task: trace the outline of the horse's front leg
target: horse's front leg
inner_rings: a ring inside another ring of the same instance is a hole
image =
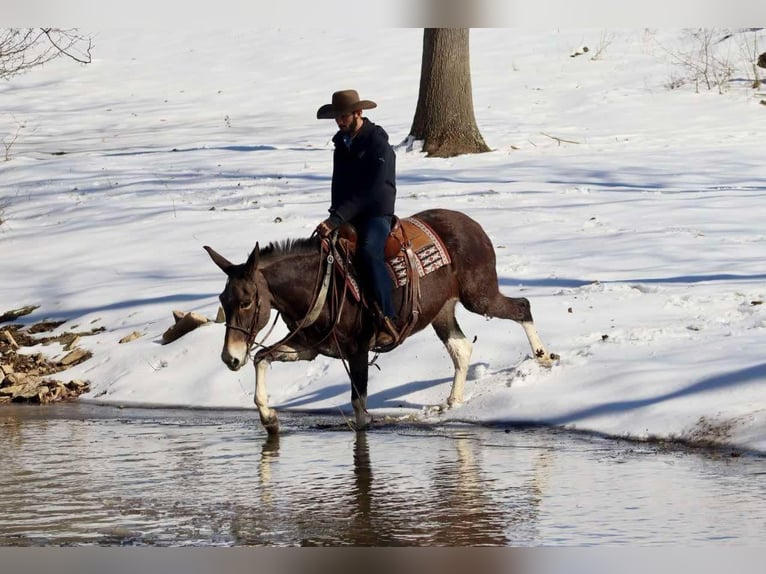
[[[254,356],[255,376],[255,383],[254,402],[259,412],[260,420],[268,434],[275,435],[279,433],[279,424],[276,411],[268,406],[268,396],[266,384],[266,372],[272,361],[289,362],[301,360],[312,360],[317,356],[317,352],[313,350],[299,347],[292,347],[288,345],[281,345],[273,350],[261,350]]]
[[[268,396],[266,388],[266,371],[272,361],[266,357],[258,357],[257,354],[254,360],[255,372],[255,383],[254,402],[259,412],[261,422],[268,434],[275,435],[279,433],[279,425],[277,416],[275,411],[268,406]]]

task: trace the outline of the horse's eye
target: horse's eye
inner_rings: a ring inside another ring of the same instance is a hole
[[[252,305],[252,301],[250,300],[242,300],[239,305],[240,309],[245,310],[249,309]]]

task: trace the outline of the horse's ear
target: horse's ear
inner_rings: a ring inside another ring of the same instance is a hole
[[[233,266],[233,264],[224,257],[208,246],[204,246],[204,248],[208,253],[213,261],[222,271],[228,275],[230,271]]]
[[[257,241],[253,250],[249,256],[246,265],[246,274],[250,275],[254,273],[258,266],[259,258],[259,253],[260,251],[258,242]]]

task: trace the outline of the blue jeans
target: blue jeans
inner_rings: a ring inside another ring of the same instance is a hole
[[[386,267],[384,251],[387,238],[390,232],[391,216],[380,216],[367,219],[356,223],[358,238],[356,256],[361,265],[359,269],[368,288],[371,289],[377,303],[386,317],[395,318],[395,312],[392,299],[392,279]]]

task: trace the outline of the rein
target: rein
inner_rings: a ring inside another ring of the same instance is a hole
[[[280,314],[279,310],[269,330],[259,342],[254,341],[257,335],[256,324],[260,312],[261,300],[258,296],[255,313],[248,329],[226,323],[226,327],[245,333],[247,337],[247,343],[250,355],[256,347],[262,349],[257,353],[264,358],[271,359],[278,348],[292,339],[303,330],[315,323],[326,303],[329,305],[331,325],[326,334],[312,345],[316,348],[331,336],[347,373],[350,377],[350,371],[337,336],[336,330],[342,316],[348,293],[348,283],[345,279],[341,279],[343,285],[342,289],[334,288],[328,303],[327,298],[334,275],[333,268],[336,262],[341,262],[346,269],[351,265],[347,253],[345,258],[337,247],[338,233],[332,233],[329,239],[323,238],[320,245],[318,270],[312,295],[312,303],[308,311],[295,328],[277,342],[269,345],[264,343],[273,331]],[[371,364],[375,364],[376,355]]]
[[[257,309],[249,331],[236,327],[232,327],[248,334],[248,346],[252,352],[253,347],[261,347],[265,356],[272,355],[276,349],[285,344],[303,330],[316,322],[326,302],[332,275],[334,261],[340,257],[335,245],[336,238],[334,234],[332,240],[323,239],[320,248],[320,264],[318,268],[316,281],[312,296],[313,303],[298,325],[284,337],[275,343],[267,346],[263,343],[273,331],[280,314],[278,311],[268,332],[259,343],[255,343],[255,325],[258,312]],[[318,345],[333,333],[339,321],[342,305],[342,301],[330,332],[326,336],[316,343]]]

